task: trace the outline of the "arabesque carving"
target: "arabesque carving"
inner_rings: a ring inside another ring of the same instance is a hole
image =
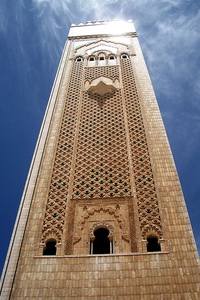
[[[102,213],[106,214],[107,213],[112,216],[113,216],[113,221],[117,220],[118,224],[118,228],[122,230],[122,237],[124,241],[129,242],[130,238],[128,234],[126,229],[128,225],[126,227],[125,221],[123,217],[119,212],[119,208],[115,209],[111,207],[104,206],[94,207],[90,209],[87,208],[87,206],[84,206],[82,212],[83,212],[77,225],[77,229],[75,234],[73,243],[75,244],[81,240],[82,232],[84,229],[85,223],[90,220],[90,218],[96,214],[97,214],[96,219],[97,220],[99,219],[98,215]],[[107,228],[110,232],[110,236],[114,236],[114,231],[113,227],[108,221],[100,220],[92,226],[90,230],[90,237],[94,236],[94,230],[101,227]]]

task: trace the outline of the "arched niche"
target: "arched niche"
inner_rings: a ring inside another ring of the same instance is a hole
[[[114,235],[113,231],[113,227],[109,225],[105,224],[99,224],[94,227],[93,226],[92,232],[90,235],[90,254],[96,255],[101,254],[112,254],[113,252],[113,235]]]
[[[56,240],[52,238],[53,239],[48,239],[45,244],[45,246],[43,250],[43,255],[56,255],[56,249],[57,251],[56,246],[57,242]]]

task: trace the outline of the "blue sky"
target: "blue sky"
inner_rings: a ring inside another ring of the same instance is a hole
[[[27,174],[52,85],[63,47],[71,24],[84,23],[89,20],[120,19],[124,20],[133,19],[150,74],[164,121],[179,175],[198,247],[200,250],[200,211],[199,198],[200,176],[200,46],[199,28],[200,24],[200,0],[142,0],[138,1],[132,0],[100,0],[1,0],[0,5],[0,137],[1,141],[0,156],[0,196],[1,202],[0,221],[1,239],[0,268],[2,268]]]

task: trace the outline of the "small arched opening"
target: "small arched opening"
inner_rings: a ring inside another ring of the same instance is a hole
[[[96,64],[96,60],[95,56],[89,56],[88,59],[88,66],[95,66]]]
[[[128,54],[124,53],[121,55],[122,60],[123,59],[128,59],[129,58]]]
[[[43,251],[43,255],[56,255],[56,243],[57,243],[55,239],[51,239],[47,241],[45,247]]]
[[[98,66],[103,66],[107,64],[107,61],[105,53],[99,53],[98,58]]]
[[[94,56],[90,56],[92,57],[89,57],[89,61],[95,61],[95,57]]]
[[[76,62],[82,62],[83,61],[83,57],[80,56],[76,58]]]
[[[114,54],[110,54],[108,57],[108,65],[116,65],[117,62],[116,57]]]
[[[112,240],[108,238],[110,233],[108,229],[104,228],[98,228],[94,233],[95,239],[91,240],[91,254],[108,254],[113,253],[113,249]]]
[[[148,236],[147,239],[147,252],[157,252],[161,251],[160,243],[159,242],[157,237],[155,236]]]

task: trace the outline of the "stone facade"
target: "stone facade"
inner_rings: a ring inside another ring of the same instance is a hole
[[[134,28],[132,22],[120,23],[121,34],[113,35],[113,30],[119,23],[115,22],[89,22],[85,25],[72,26],[59,66],[28,177],[2,278],[2,299],[152,299],[178,299],[183,300],[198,299],[198,286],[199,278],[198,257],[186,208],[179,181],[160,113]]]

